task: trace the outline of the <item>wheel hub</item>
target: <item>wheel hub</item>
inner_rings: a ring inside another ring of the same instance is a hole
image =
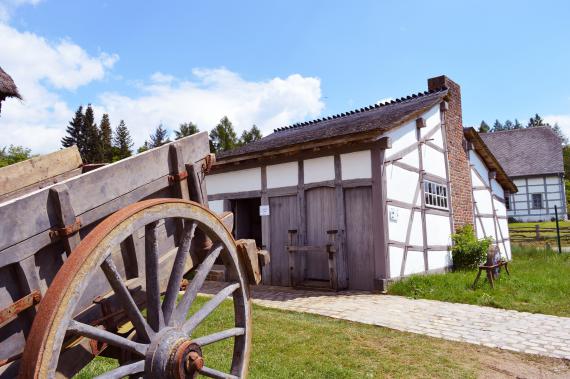
[[[195,378],[204,365],[201,347],[194,343],[189,339],[180,331],[173,328],[167,328],[155,335],[151,343],[145,359],[146,361],[145,368],[150,377],[155,377],[177,379],[186,379]]]

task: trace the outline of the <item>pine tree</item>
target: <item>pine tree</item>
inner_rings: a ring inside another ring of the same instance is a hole
[[[521,129],[525,127],[517,120],[519,119],[515,119],[513,127],[513,129]]]
[[[145,141],[143,145],[137,149],[137,153],[141,153],[146,151],[150,149],[150,147],[148,141]]]
[[[87,107],[83,120],[81,144],[83,148],[82,156],[85,163],[97,163],[102,161],[102,158],[100,154],[100,134],[97,126],[94,120],[94,115],[91,103]]]
[[[493,127],[493,132],[501,131],[505,129],[504,128],[500,121],[498,119],[494,122]]]
[[[514,129],[514,123],[512,121],[508,120],[506,120],[503,127],[503,130],[510,130]]]
[[[132,155],[132,150],[133,142],[131,138],[130,133],[123,120],[121,120],[115,131],[113,141],[113,161],[121,160],[128,157]]]
[[[232,124],[225,115],[216,126],[210,133],[210,138],[212,143],[211,148],[212,152],[220,152],[230,150],[237,146],[238,142],[237,136]]]
[[[479,131],[481,133],[485,133],[490,131],[490,127],[484,120],[480,122]]]
[[[172,141],[167,137],[168,133],[167,129],[164,128],[162,124],[160,124],[155,130],[155,132],[151,135],[150,136],[150,140],[148,144],[149,148],[155,148],[163,145]]]
[[[545,126],[545,125],[541,117],[537,114],[535,114],[535,116],[530,118],[527,127],[532,127]]]
[[[557,135],[560,139],[562,145],[567,145],[568,143],[568,139],[559,126],[558,123],[555,123],[551,128]]]
[[[191,122],[187,122],[189,123],[184,123],[180,124],[179,129],[174,131],[175,135],[175,140],[176,140],[195,134],[199,132],[197,125]]]
[[[70,122],[66,130],[67,136],[63,137],[61,141],[63,147],[69,147],[75,145],[79,146],[81,139],[82,125],[84,116],[83,113],[83,107],[79,106],[73,118]]]
[[[100,124],[100,132],[99,155],[103,162],[112,162],[113,158],[112,132],[112,128],[110,122],[108,114],[103,114]]]
[[[245,130],[243,131],[239,141],[238,144],[240,146],[256,141],[262,138],[262,134],[259,128],[254,124],[250,130]]]

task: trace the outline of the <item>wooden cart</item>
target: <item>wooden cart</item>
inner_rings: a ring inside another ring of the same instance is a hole
[[[260,272],[255,245],[251,240],[235,241],[231,234],[232,214],[218,215],[208,209],[204,176],[213,162],[206,133],[200,133],[121,161],[95,169],[82,165],[76,149],[68,149],[0,170],[0,377],[42,378],[71,377],[98,355],[117,358],[120,366],[102,374],[101,378],[139,377],[152,378],[190,378],[199,375],[215,378],[246,378],[251,347],[251,307],[249,285],[260,283]],[[232,328],[205,335],[198,335],[194,330],[229,296],[233,296],[234,324]],[[189,311],[214,264],[225,265],[227,286],[196,310]],[[212,369],[205,346],[226,340],[233,339],[233,351],[228,351],[228,372]]]

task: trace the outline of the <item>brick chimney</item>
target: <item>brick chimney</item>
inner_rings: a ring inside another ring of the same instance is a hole
[[[440,76],[428,79],[428,90],[435,90],[444,87],[448,88],[448,105],[447,110],[442,110],[442,120],[445,126],[449,166],[449,170],[451,191],[451,203],[453,215],[454,228],[456,229],[467,224],[473,225],[474,221],[472,187],[469,158],[465,149],[462,119],[461,94],[460,86],[446,76]]]

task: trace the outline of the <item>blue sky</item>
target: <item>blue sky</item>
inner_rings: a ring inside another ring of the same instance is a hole
[[[210,130],[223,115],[229,115],[239,131],[256,123],[267,134],[274,127],[370,104],[380,100],[425,90],[427,77],[446,74],[462,86],[464,125],[473,125],[485,120],[516,118],[524,122],[536,112],[561,125],[570,136],[570,2],[490,1],[486,2],[438,1],[239,1],[110,1],[0,0],[0,63],[21,87],[25,101],[6,103],[0,121],[0,146],[12,143],[25,144],[40,152],[56,149],[67,122],[79,104],[93,103],[97,113],[109,112],[114,125],[123,117],[139,145],[160,121],[172,130],[183,121],[195,121],[202,130]]]

